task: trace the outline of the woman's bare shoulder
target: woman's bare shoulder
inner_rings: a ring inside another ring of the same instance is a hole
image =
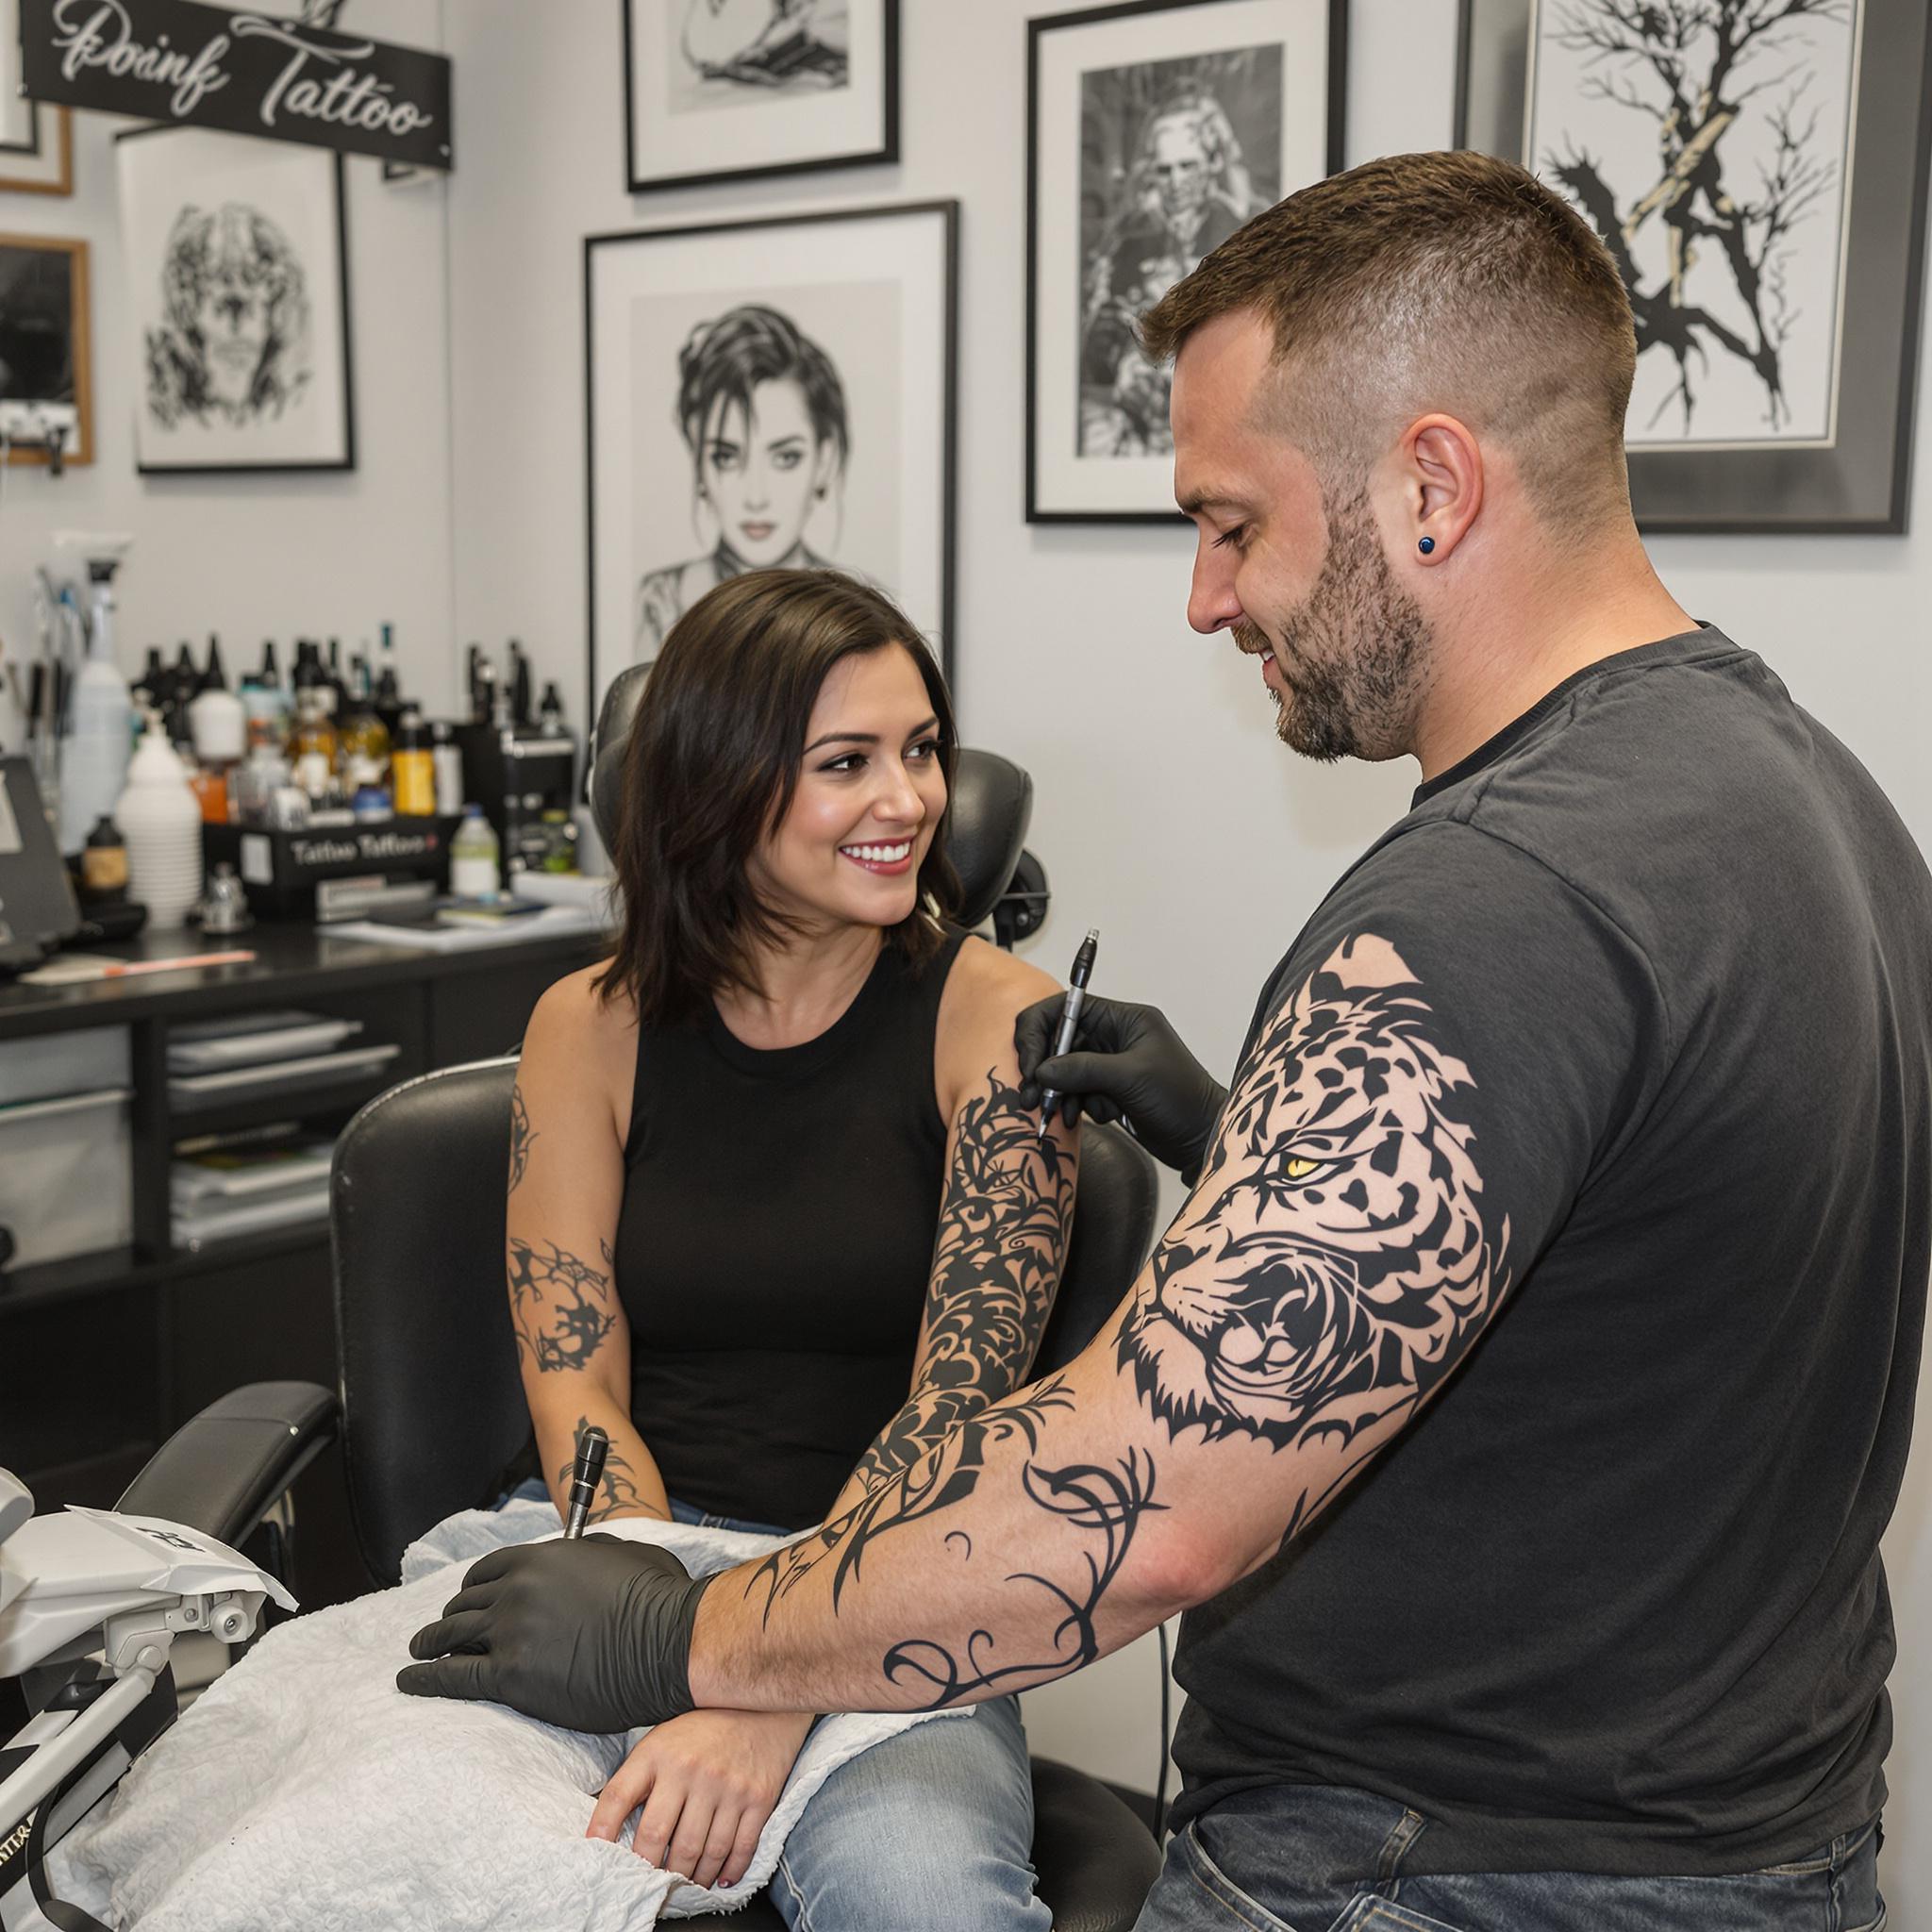
[[[963,943],[952,968],[941,1002],[936,1044],[942,1091],[956,1079],[983,1079],[990,1062],[1009,1075],[1016,1070],[1012,1035],[1015,1019],[1025,1007],[1059,991],[1058,983],[1042,970],[978,938],[970,936]]]
[[[608,1097],[613,1119],[628,1120],[637,1042],[636,1007],[628,991],[620,988],[607,1000],[600,984],[609,966],[607,961],[563,976],[544,991],[533,1010],[523,1043],[520,1082],[526,1086],[539,1082],[559,1093],[597,1091]]]

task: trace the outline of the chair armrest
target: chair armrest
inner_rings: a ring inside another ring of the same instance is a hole
[[[309,1382],[251,1383],[220,1398],[178,1428],[153,1456],[118,1500],[120,1511],[178,1522],[229,1544],[242,1543],[310,1460],[334,1439],[340,1407],[335,1392]]]

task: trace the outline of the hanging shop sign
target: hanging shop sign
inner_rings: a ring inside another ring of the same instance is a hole
[[[326,30],[294,19],[189,0],[19,0],[23,92],[32,99],[376,156],[390,161],[447,170],[453,167],[451,60],[442,56]]]

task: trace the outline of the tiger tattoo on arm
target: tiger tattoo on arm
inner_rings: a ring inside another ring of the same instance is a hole
[[[1390,941],[1364,933],[1341,942],[1292,994],[1260,1034],[1221,1121],[1213,1162],[1162,1243],[1118,1333],[1118,1363],[1171,1435],[1198,1426],[1207,1441],[1244,1432],[1289,1450],[1323,1440],[1356,1462],[1386,1441],[1454,1365],[1508,1287],[1497,1257],[1507,1248],[1507,1219],[1493,1247],[1484,1229],[1472,1131],[1455,1103],[1475,1086],[1468,1068],[1438,1044],[1424,991]]]

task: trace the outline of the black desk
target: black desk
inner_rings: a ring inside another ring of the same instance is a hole
[[[130,1246],[0,1274],[0,1464],[26,1480],[42,1511],[71,1502],[108,1507],[167,1433],[216,1396],[245,1381],[291,1377],[336,1383],[332,1291],[326,1227],[303,1227],[179,1252],[170,1242],[169,1165],[176,1140],[288,1118],[334,1130],[377,1092],[424,1072],[512,1050],[541,991],[608,950],[589,936],[443,952],[339,940],[309,926],[263,924],[232,940],[199,941],[180,932],[113,946],[114,957],[160,958],[190,950],[252,949],[254,962],[57,988],[0,981],[0,1041],[126,1024],[131,1041],[133,1241]],[[358,1043],[394,1042],[401,1051],[374,1075],[186,1110],[170,1104],[165,1058],[171,1025],[289,1006],[363,1023]],[[353,1593],[338,1464],[331,1454],[296,1486],[308,1604]]]

